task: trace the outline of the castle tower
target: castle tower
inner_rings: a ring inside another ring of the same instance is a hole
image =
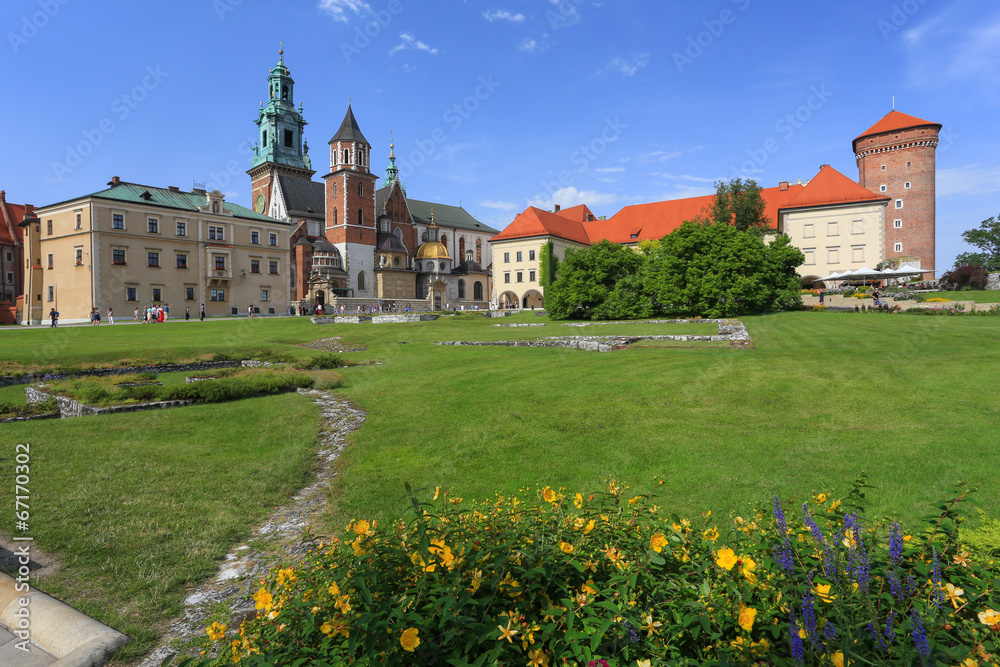
[[[377,176],[370,171],[370,142],[363,136],[350,105],[339,129],[329,142],[330,152],[330,173],[324,176],[326,203],[326,238],[341,252],[349,278],[349,285],[355,297],[372,298],[376,293],[374,275],[376,236],[375,202]]]
[[[271,69],[268,79],[268,102],[266,106],[262,102],[256,123],[259,129],[259,143],[253,149],[251,167],[247,172],[251,179],[253,209],[259,213],[272,214],[272,198],[274,184],[279,174],[310,180],[314,173],[303,136],[305,123],[300,102],[298,110],[294,106],[294,82],[283,60],[283,50],[279,50],[279,63]]]
[[[893,110],[852,142],[859,170],[859,184],[871,191],[891,197],[885,216],[885,259],[901,257],[919,259],[921,268],[929,270],[925,277],[933,278],[935,266],[936,147],[942,125],[924,120]]]

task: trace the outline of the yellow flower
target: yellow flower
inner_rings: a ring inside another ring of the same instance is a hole
[[[740,573],[744,576],[746,580],[752,584],[756,582],[756,577],[753,571],[755,570],[756,564],[750,557],[742,557],[739,567]]]
[[[981,623],[990,626],[1000,626],[1000,613],[992,609],[988,609],[979,613],[978,617]]]
[[[814,496],[814,499],[816,503],[821,504],[825,503],[827,499],[827,497],[825,493],[819,493],[818,495]]]
[[[840,506],[841,502],[840,500],[837,500],[832,503],[831,504],[827,510],[827,513],[832,513],[836,511],[837,511]]]
[[[335,581],[330,586],[328,590],[331,595],[336,596],[340,595],[340,591],[339,587]]]
[[[746,607],[742,605],[739,612],[738,623],[740,627],[749,632],[752,629],[756,614],[757,614],[757,610],[751,607]]]
[[[560,542],[559,546],[560,550],[567,554],[570,554],[575,550],[572,544],[565,542]]]
[[[718,539],[719,535],[717,528],[714,525],[712,528],[708,529],[703,532],[703,536],[706,540],[715,542]]]
[[[258,609],[263,609],[266,611],[270,611],[273,601],[271,594],[266,589],[262,587],[253,597],[256,603],[255,608]]]
[[[439,498],[440,492],[440,487],[435,487],[435,492],[433,497],[432,500],[436,500]]]
[[[578,493],[576,493],[574,497],[574,504],[578,509],[582,508],[583,502],[583,498],[582,494]]]
[[[970,563],[969,559],[970,553],[966,551],[956,554],[953,558],[954,563],[960,566],[965,567],[969,567]]]
[[[544,653],[544,649],[540,648],[533,651],[529,652],[529,662],[526,664],[530,667],[532,666],[539,667],[547,667],[549,664],[549,657]]]
[[[224,639],[227,628],[227,624],[220,624],[217,622],[213,622],[206,630],[206,631],[211,641],[220,641]]]
[[[956,587],[950,583],[946,583],[943,587],[945,597],[952,603],[954,608],[957,609],[959,602],[965,603],[965,600],[960,596],[964,595],[964,590]]]
[[[827,584],[818,584],[814,587],[813,591],[820,600],[824,602],[829,603],[836,599],[836,596],[830,594],[831,585]]]
[[[668,545],[668,541],[665,535],[661,533],[656,533],[651,537],[650,544],[650,548],[654,550],[656,553],[660,553],[664,547]]]
[[[716,564],[728,571],[731,570],[736,563],[737,559],[733,550],[729,548],[725,548],[718,550],[717,555]]]
[[[449,503],[453,504],[454,505],[460,504],[463,500],[463,498],[459,497],[455,497],[450,499],[449,498]]]
[[[370,528],[370,523],[366,520],[360,520],[355,523],[353,527],[353,531],[358,535],[365,535]]]
[[[631,504],[635,504],[641,500],[641,496],[636,496],[634,497],[628,501],[630,505]]]
[[[980,663],[974,658],[971,657],[967,658],[959,665],[956,667],[978,667]]]
[[[550,503],[557,501],[557,495],[555,491],[547,485],[543,491],[543,497],[545,501]]]
[[[591,579],[586,582],[581,586],[581,590],[585,593],[589,595],[595,595],[599,592],[593,587],[594,581]]]
[[[410,652],[414,652],[415,648],[421,643],[418,634],[418,628],[409,628],[404,630],[400,638],[400,642],[403,649]]]
[[[845,667],[845,661],[844,656],[842,651],[836,651],[831,658],[832,663],[837,667]]]
[[[583,531],[585,533],[583,534],[588,534],[592,531],[595,526],[595,520],[591,519],[586,525]]]
[[[483,574],[481,570],[476,570],[473,576],[471,587],[465,590],[471,593],[476,593],[480,587],[482,582]]]
[[[645,622],[640,629],[647,632],[647,637],[651,637],[655,633],[659,633],[662,626],[662,623],[658,621],[653,621],[653,615],[649,614],[644,618]]]
[[[365,555],[367,552],[364,548],[361,542],[360,536],[359,538],[352,542],[351,543],[352,548],[353,546],[354,555],[357,556]]]
[[[512,619],[508,618],[507,626],[497,625],[501,632],[501,636],[496,641],[500,641],[507,639],[509,643],[513,644],[513,637],[518,634],[518,630],[511,627]]]
[[[638,660],[637,658],[637,667],[651,667],[651,661],[650,659],[642,660]]]

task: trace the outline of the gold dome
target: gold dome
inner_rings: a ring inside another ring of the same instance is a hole
[[[416,255],[416,260],[445,259],[451,259],[445,246],[441,243],[437,241],[429,241],[422,244],[419,248]]]

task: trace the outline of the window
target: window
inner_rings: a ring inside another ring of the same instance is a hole
[[[126,258],[125,249],[118,248],[114,248],[112,251],[112,265],[126,265]]]
[[[805,258],[803,263],[806,265],[813,265],[816,263],[815,256],[815,249],[804,249],[803,252]]]
[[[902,209],[903,207],[903,200],[899,199],[898,198],[895,202],[895,208],[898,209]]]
[[[852,262],[857,263],[862,263],[865,261],[864,254],[864,246],[852,246]]]
[[[534,261],[535,259],[535,251],[533,250],[529,250],[529,261]]]
[[[176,223],[176,235],[180,237],[186,236],[186,223],[180,221]]]
[[[259,245],[260,241],[260,235],[258,231],[251,231],[251,238],[250,242],[255,245]]]
[[[358,291],[365,291],[365,276],[364,272],[359,272],[357,280],[357,287]]]
[[[521,262],[522,260],[522,253],[523,252],[520,251],[516,252],[516,260],[517,262]]]
[[[333,195],[336,199],[337,195],[337,185],[335,182],[333,185]]]
[[[6,281],[11,284],[14,282],[14,273],[12,272],[7,272]]]
[[[262,134],[262,143],[263,147],[267,147],[267,130],[264,130]]]
[[[864,221],[860,219],[852,221],[852,234],[864,234]]]
[[[53,224],[52,220],[48,220],[47,223],[47,235],[51,236],[53,233]]]
[[[152,302],[158,302],[162,301],[162,288],[156,287],[151,288],[152,292]]]
[[[12,262],[13,260],[13,254],[12,252],[8,250],[5,254],[6,260],[8,262]]]
[[[886,171],[886,165],[882,164],[884,165],[881,165],[881,171]]]
[[[54,261],[54,257],[53,253],[48,253],[47,256],[47,266],[49,270],[53,269]]]
[[[269,290],[267,289],[262,289],[261,292],[261,302],[265,302],[269,301]]]
[[[270,233],[269,236],[269,245],[272,246],[277,246],[277,234],[275,233]]]
[[[881,185],[880,186],[880,192],[886,192],[887,190],[887,185],[883,184]]]
[[[219,227],[213,226],[209,226],[209,239],[212,240],[224,241],[224,228],[220,226]]]
[[[511,277],[510,272],[505,272],[504,275],[504,282],[506,283],[510,283],[511,281]]]
[[[80,267],[83,263],[83,251],[80,247],[75,250],[75,264]]]
[[[159,234],[158,225],[158,220],[154,218],[148,218],[148,233]]]
[[[213,226],[209,226],[208,231],[210,240],[215,240],[216,238],[216,228]]]
[[[840,262],[839,255],[839,248],[827,248],[827,262],[830,264],[837,264]]]
[[[364,196],[364,192],[363,183],[359,183],[358,186],[358,194],[359,198]]]
[[[159,252],[151,251],[147,251],[147,265],[151,267],[159,267]]]
[[[634,240],[638,238],[638,233],[633,233],[630,235],[630,239]]]
[[[911,182],[905,182],[904,184],[904,188],[906,189],[910,189],[911,187]]]
[[[529,282],[535,282],[536,278],[536,273],[534,270],[530,270],[529,273]]]
[[[894,248],[894,252],[902,252],[903,250],[903,244],[901,243],[895,243]]]
[[[516,271],[516,282],[520,283],[523,282],[523,272],[518,271],[517,273]]]
[[[482,301],[483,297],[483,286],[482,282],[478,281],[474,285],[474,300],[478,301]]]
[[[269,260],[269,273],[273,275],[278,274],[278,260]]]
[[[54,301],[54,286],[50,285],[48,286],[47,287],[47,301],[51,302]]]
[[[357,223],[359,226],[363,226],[364,222],[364,212],[362,208],[359,208],[357,214]]]
[[[510,254],[509,252],[505,252],[503,256],[504,258],[504,263],[509,263],[510,261]]]
[[[911,167],[911,163],[909,160],[906,164],[907,167]]]
[[[115,213],[112,217],[112,228],[116,230],[124,230],[124,214]]]
[[[134,302],[138,300],[137,297],[137,287],[126,287],[126,301],[130,301]]]
[[[215,270],[225,270],[226,267],[225,256],[215,256],[214,258]]]
[[[187,261],[187,254],[180,254],[179,252],[176,256],[176,268],[183,269],[188,268]]]
[[[350,161],[349,156],[349,150],[344,148],[343,153],[343,161],[344,163],[348,163]]]
[[[82,212],[75,212],[75,230],[82,230]]]
[[[458,282],[458,299],[466,299],[466,286],[464,280],[460,279]]]
[[[256,274],[260,273],[260,259],[251,259],[250,264],[250,272]]]
[[[812,223],[806,223],[803,227],[803,234],[804,238],[815,238],[815,225]]]
[[[827,236],[835,236],[839,235],[839,227],[838,222],[828,222],[827,227]]]
[[[195,301],[195,286],[185,286],[185,300],[190,301]]]
[[[902,220],[900,219],[895,219],[894,222],[894,229],[898,229],[902,228]]]
[[[294,135],[293,131],[289,129],[284,129],[284,143],[285,147],[292,148],[294,144]]]
[[[210,301],[225,301],[225,289],[211,289],[210,294]]]

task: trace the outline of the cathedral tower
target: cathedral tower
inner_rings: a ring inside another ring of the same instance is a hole
[[[371,298],[375,293],[374,269],[376,238],[376,218],[375,205],[377,176],[370,171],[370,144],[362,133],[350,105],[339,129],[329,142],[330,152],[330,173],[324,176],[326,203],[326,237],[340,252],[345,259],[353,296],[361,298]]]
[[[936,150],[941,124],[927,121],[893,110],[865,132],[854,140],[853,147],[859,169],[859,184],[871,191],[891,197],[885,216],[885,259],[901,257],[919,259],[921,268],[929,270],[925,277],[934,278],[935,260]]]
[[[283,50],[279,50],[279,63],[271,69],[268,79],[268,101],[266,106],[262,102],[256,123],[259,129],[259,141],[253,150],[251,166],[247,173],[251,177],[253,209],[259,213],[274,215],[272,198],[275,182],[279,174],[310,180],[314,173],[303,136],[306,123],[302,114],[302,104],[296,109],[294,105],[294,82],[283,60]]]

